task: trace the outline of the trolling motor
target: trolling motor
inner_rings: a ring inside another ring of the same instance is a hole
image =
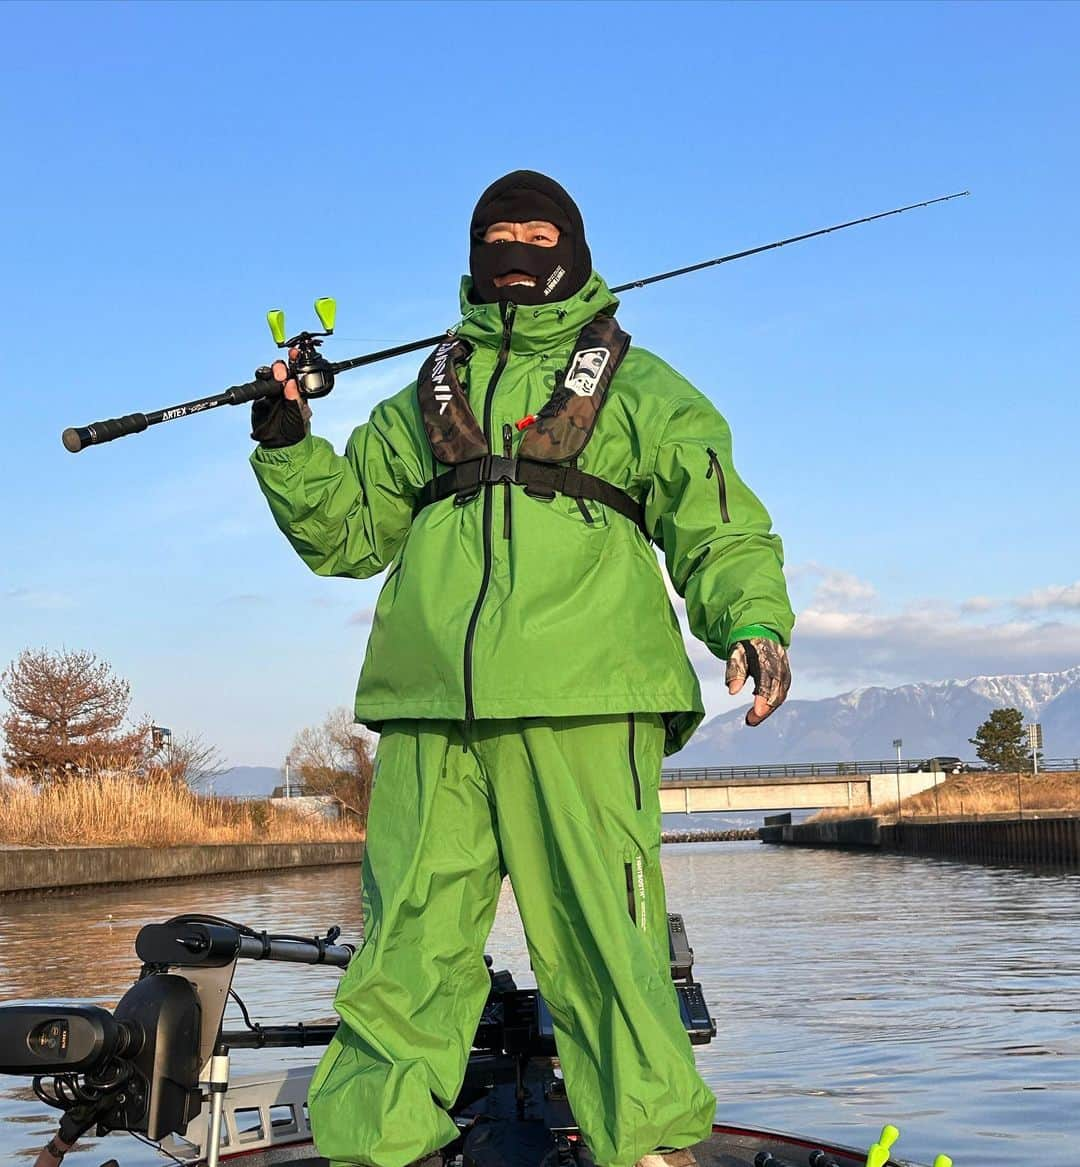
[[[125,994],[111,1014],[101,1007],[73,1004],[0,1006],[0,1073],[33,1075],[33,1091],[42,1102],[64,1112],[58,1134],[37,1162],[50,1166],[86,1132],[130,1131],[154,1140],[185,1130],[206,1100],[199,1081],[209,1081],[211,1143],[207,1157],[208,1167],[217,1164],[223,1096],[228,1084],[228,1051],[233,1048],[327,1045],[337,1025],[253,1026],[231,983],[240,958],[346,967],[356,947],[337,943],[339,929],[331,928],[324,937],[308,938],[263,933],[213,916],[186,915],[140,929],[135,950],[143,962],[138,982]],[[238,1000],[248,1028],[233,1032],[221,1028],[228,997]]]
[[[322,338],[332,335],[336,309],[334,299],[324,297],[315,301],[315,310],[324,328],[323,332],[302,332],[286,341],[283,311],[275,309],[266,314],[277,347],[290,350],[289,375],[296,380],[302,396],[309,398],[323,397],[332,390],[336,374],[376,363],[437,345],[453,334],[453,329],[441,334],[337,362],[329,362],[318,351]],[[142,432],[150,426],[199,413],[225,405],[237,405],[281,394],[282,386],[273,379],[270,368],[257,369],[255,380],[230,387],[221,393],[149,413],[135,413],[63,430],[62,440],[66,449],[72,453],[125,436]],[[962,191],[804,233],[615,286],[610,290],[616,294],[643,287],[685,274],[720,265],[851,227],[969,195],[969,191]]]

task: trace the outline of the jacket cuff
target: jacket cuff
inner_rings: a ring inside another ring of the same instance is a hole
[[[738,641],[756,638],[762,638],[783,644],[782,637],[776,631],[761,625],[746,625],[733,630],[730,635],[727,647],[728,654]]]
[[[293,445],[274,448],[269,448],[258,445],[251,454],[250,459],[253,464],[277,464],[304,461],[311,455],[314,447],[314,436],[309,432],[303,439]]]

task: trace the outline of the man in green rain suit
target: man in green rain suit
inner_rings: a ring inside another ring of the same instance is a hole
[[[376,608],[356,699],[356,719],[380,733],[363,871],[365,942],[343,977],[334,1003],[342,1022],[312,1081],[309,1108],[318,1147],[333,1163],[396,1167],[430,1161],[459,1133],[447,1112],[457,1096],[490,979],[482,956],[504,875],[510,875],[539,989],[551,1011],[570,1104],[597,1165],[612,1167],[694,1164],[691,1145],[709,1136],[716,1101],[697,1073],[669,972],[658,793],[662,757],[681,748],[704,716],[700,693],[652,545],[662,548],[673,586],[685,598],[691,630],[727,665],[730,692],[754,679],[753,726],[784,700],[790,680],[785,649],[793,622],[782,571],[782,551],[766,510],[734,472],[729,427],[709,400],[655,355],[629,342],[612,315],[618,303],[592,267],[579,210],[560,184],[535,172],[517,171],[497,181],[481,197],[471,221],[470,269],[461,289],[462,323],[426,361],[415,383],[375,408],[341,454],[308,430],[309,411],[290,379],[282,396],[255,405],[252,464],[279,528],[317,574],[365,578],[390,568]]]

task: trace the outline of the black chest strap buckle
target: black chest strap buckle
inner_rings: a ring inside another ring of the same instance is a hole
[[[643,508],[639,502],[626,492],[603,479],[586,473],[572,466],[488,454],[483,457],[458,464],[427,482],[419,493],[416,511],[452,496],[456,506],[464,505],[477,496],[483,487],[504,484],[520,485],[532,497],[549,501],[559,494],[578,500],[589,500],[597,502],[629,519],[649,538]]]

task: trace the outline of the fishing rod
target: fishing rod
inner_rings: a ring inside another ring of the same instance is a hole
[[[283,311],[268,311],[267,319],[277,347],[288,350],[289,377],[295,380],[304,398],[324,397],[332,390],[337,374],[435,346],[453,334],[454,330],[340,361],[327,361],[318,351],[325,337],[333,335],[336,312],[335,300],[325,297],[315,301],[315,310],[324,330],[319,332],[304,331],[286,340]],[[125,436],[141,432],[154,425],[201,413],[225,405],[238,405],[282,393],[282,384],[274,379],[270,368],[259,368],[255,380],[230,387],[220,393],[148,413],[134,413],[64,430],[61,438],[66,449],[72,453]],[[968,195],[970,191],[961,191],[826,227],[611,287],[615,295],[838,231]]]

